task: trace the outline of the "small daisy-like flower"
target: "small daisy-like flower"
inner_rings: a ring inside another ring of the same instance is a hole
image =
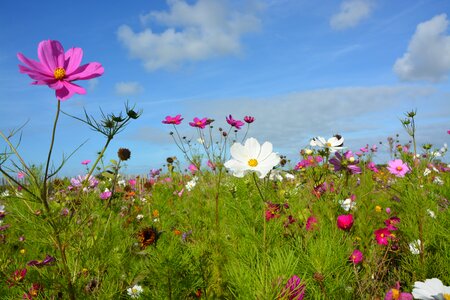
[[[436,218],[436,216],[434,212],[432,210],[428,209],[427,210],[428,215],[432,218]]]
[[[349,256],[349,261],[356,265],[362,262],[363,258],[363,254],[360,250],[356,249],[352,252],[352,253],[350,257]]]
[[[157,231],[154,227],[147,227],[142,229],[137,233],[138,241],[139,239],[141,249],[145,249],[146,248],[150,245],[156,245],[156,243],[161,233]]]
[[[142,214],[138,214],[136,217],[137,220],[140,221],[144,218],[144,215]]]
[[[442,281],[436,278],[427,279],[423,282],[418,281],[414,283],[414,287],[412,293],[415,299],[422,299],[426,300],[431,299],[440,299],[444,300],[450,299],[450,287],[443,285]]]
[[[409,247],[410,251],[413,255],[417,255],[420,254],[421,242],[420,240],[415,240],[417,241],[414,241],[410,243],[409,242]]]
[[[334,152],[338,150],[343,149],[344,138],[339,136],[334,136],[325,141],[325,138],[319,136],[314,138],[310,141],[310,146],[316,146],[327,149],[330,151]]]
[[[130,297],[134,299],[139,298],[143,291],[143,288],[139,285],[135,284],[134,286],[127,289],[127,293]]]
[[[348,212],[348,211],[352,210],[356,210],[356,202],[354,200],[354,195],[353,197],[345,199],[346,200],[340,200],[339,203],[344,210]]]
[[[389,161],[388,166],[387,168],[390,173],[398,177],[404,177],[406,173],[407,173],[411,170],[410,169],[406,163],[405,163],[400,159],[396,159],[392,161]]]
[[[235,177],[243,177],[248,172],[254,172],[259,173],[259,178],[264,178],[272,169],[275,166],[280,162],[280,158],[276,153],[272,152],[272,143],[266,142],[261,145],[259,143],[255,138],[250,138],[246,140],[245,144],[235,143],[231,146],[230,151],[232,158],[224,164],[226,168],[230,169]]]

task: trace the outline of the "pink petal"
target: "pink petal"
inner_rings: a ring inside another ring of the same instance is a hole
[[[58,90],[64,88],[64,86],[63,81],[59,80],[57,80],[53,83],[49,83],[48,86],[53,89],[56,90]]]
[[[55,92],[57,98],[62,101],[65,101],[72,97],[74,93],[80,94],[84,94],[86,93],[85,89],[81,87],[70,82],[64,81],[60,81],[63,85],[63,87],[59,89]]]
[[[47,67],[48,71],[53,74],[54,70],[59,67],[64,67],[64,50],[62,46],[59,41],[46,40],[39,43],[38,50],[38,56],[43,65]]]
[[[29,59],[22,54],[23,53],[18,53],[17,56],[19,60],[30,68],[37,72],[44,74],[53,76],[53,74],[48,72],[46,67],[43,66],[42,63],[31,59]]]
[[[54,78],[49,76],[49,75],[41,73],[40,72],[33,69],[31,69],[25,66],[19,65],[19,71],[28,75],[29,75],[29,77],[35,80],[42,81],[51,81],[55,80]]]
[[[67,74],[70,74],[76,70],[80,65],[83,55],[83,50],[80,48],[70,48],[65,54],[65,59],[66,59],[64,67],[66,71]]]
[[[104,69],[101,64],[96,62],[92,62],[79,67],[73,72],[69,74],[67,74],[66,80],[70,81],[79,80],[84,80],[91,79],[97,77],[98,77],[103,74],[104,70]]]

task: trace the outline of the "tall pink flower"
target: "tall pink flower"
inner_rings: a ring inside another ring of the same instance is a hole
[[[386,228],[382,228],[380,229],[379,229],[374,232],[377,243],[381,245],[387,245],[389,244],[389,240],[390,240],[395,236]]]
[[[165,120],[162,121],[163,124],[168,124],[179,125],[183,119],[180,114],[179,114],[174,117],[168,116],[166,116]]]
[[[251,116],[245,116],[244,119],[245,122],[249,124],[254,122],[255,118]]]
[[[200,119],[196,117],[193,120],[193,122],[189,122],[189,125],[193,127],[198,127],[196,128],[204,129],[208,122],[208,119],[206,118]]]
[[[390,173],[398,177],[404,177],[406,173],[407,173],[411,170],[410,169],[406,163],[405,163],[400,159],[396,159],[392,161],[389,161],[388,166],[387,168]]]
[[[241,128],[244,124],[245,123],[239,120],[233,119],[232,115],[230,114],[226,119],[227,123],[233,127],[235,127],[237,129],[241,129]]]
[[[55,90],[55,93],[58,100],[64,101],[72,97],[74,93],[81,94],[86,94],[85,89],[71,82],[78,80],[86,80],[98,77],[103,74],[104,69],[100,63],[94,62],[80,66],[83,54],[82,48],[72,48],[65,52],[63,47],[59,41],[51,40],[46,40],[39,43],[38,50],[38,57],[40,61],[30,60],[21,53],[17,54],[18,59],[26,66],[19,65],[20,72],[26,74],[34,80],[31,84],[38,85],[46,85]]]
[[[353,224],[354,220],[353,216],[352,214],[348,214],[346,215],[342,215],[338,216],[337,221],[337,227],[343,230],[350,230]]]

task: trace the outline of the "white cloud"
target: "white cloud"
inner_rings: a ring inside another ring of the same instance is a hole
[[[410,41],[407,52],[395,62],[393,69],[399,78],[406,81],[411,80],[425,80],[434,82],[446,80],[450,71],[450,35],[446,35],[446,31],[448,27],[449,22],[445,13],[434,17],[430,20],[419,24],[415,32]]]
[[[143,91],[143,87],[137,82],[120,82],[115,85],[115,90],[118,95],[124,95],[122,96],[130,95],[134,95],[138,94]]]
[[[182,0],[167,0],[170,11],[153,11],[145,15],[140,16],[141,23],[145,24],[151,22],[168,27],[165,31],[159,33],[147,28],[140,32],[135,32],[127,25],[120,26],[118,30],[118,38],[129,51],[130,55],[143,61],[145,68],[151,71],[162,68],[174,68],[187,61],[199,61],[214,57],[232,54],[238,54],[241,50],[241,38],[243,34],[256,31],[260,26],[260,20],[254,15],[259,8],[255,6],[249,12],[239,12],[227,6],[225,0],[199,0],[194,4],[190,5]]]
[[[94,91],[99,84],[99,79],[97,78],[92,78],[94,79],[90,79],[88,83],[88,90],[92,92],[93,91]]]
[[[353,27],[357,25],[363,20],[369,16],[373,10],[374,6],[372,0],[344,0],[341,4],[339,12],[332,16],[330,20],[330,25],[333,29],[338,30],[342,30]]]

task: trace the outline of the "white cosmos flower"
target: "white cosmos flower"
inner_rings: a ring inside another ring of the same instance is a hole
[[[344,148],[342,146],[344,142],[344,138],[342,136],[339,140],[338,138],[334,136],[330,138],[327,140],[324,138],[320,136],[314,138],[310,141],[310,145],[328,149],[333,152]]]
[[[259,143],[255,138],[248,138],[243,146],[241,143],[235,143],[231,146],[230,151],[232,158],[224,164],[226,168],[230,169],[235,177],[243,177],[248,172],[255,172],[259,173],[259,178],[264,178],[269,172],[275,166],[280,162],[280,158],[276,153],[272,152],[273,148],[271,142],[266,142],[261,145]]]
[[[415,241],[414,241],[410,243],[409,242],[409,247],[410,251],[413,255],[417,255],[420,254],[421,241],[419,239]]]
[[[340,200],[339,203],[340,203],[342,208],[346,211],[352,210],[350,209],[356,210],[356,202],[349,198],[348,198],[344,200]]]
[[[434,212],[432,210],[428,209],[427,210],[428,215],[432,218],[436,218],[436,216]]]
[[[128,295],[132,298],[139,298],[141,293],[143,292],[143,288],[142,287],[138,285],[134,285],[133,287],[127,289],[127,291]]]
[[[186,183],[185,188],[189,191],[190,191],[196,186],[198,178],[197,177],[193,177],[191,181],[190,179],[190,181]]]
[[[442,300],[450,298],[450,287],[443,285],[442,281],[436,278],[431,279],[426,279],[425,282],[415,282],[412,294],[415,299],[421,299],[428,300],[438,299]]]

